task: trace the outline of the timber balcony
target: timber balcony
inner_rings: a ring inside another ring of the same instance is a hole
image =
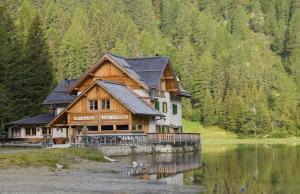
[[[166,145],[164,144],[177,145],[192,145],[199,149],[200,143],[200,133],[149,133],[147,134],[114,134],[88,135],[83,137],[83,141],[85,145],[89,147],[110,146],[134,145],[152,145],[159,144]]]

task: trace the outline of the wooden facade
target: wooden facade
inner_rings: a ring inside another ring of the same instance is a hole
[[[41,131],[47,130],[51,132],[46,134],[40,133],[42,138],[43,135],[54,135],[56,130],[59,138],[65,137],[66,141],[69,142],[73,139],[84,135],[109,134],[127,134],[138,133],[142,134],[153,133],[160,133],[160,128],[167,129],[165,132],[177,133],[181,131],[181,119],[182,115],[181,106],[181,92],[178,81],[168,58],[159,56],[140,58],[125,58],[109,54],[105,54],[100,61],[89,69],[78,79],[64,81],[57,87],[57,91],[53,91],[55,98],[59,95],[61,99],[52,99],[51,93],[44,102],[52,108],[55,115],[49,118],[47,122],[40,122]],[[24,128],[26,131],[26,125],[20,124],[14,125],[11,131]],[[122,94],[118,95],[118,91],[113,94],[111,90],[120,90],[132,97],[128,101],[127,96]],[[110,82],[110,89],[104,87],[100,84],[96,84],[100,81]],[[33,122],[33,126],[36,126],[36,121],[45,116],[41,115]],[[155,106],[157,102],[161,104],[160,109]],[[176,107],[176,111],[172,111],[172,107]],[[117,87],[112,85],[121,85]],[[62,88],[64,89],[62,97]],[[133,101],[137,101],[136,105]],[[58,101],[62,103],[57,104]],[[72,84],[68,84],[72,81]]]

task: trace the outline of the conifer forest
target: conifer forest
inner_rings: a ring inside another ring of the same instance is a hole
[[[77,78],[89,67],[99,60],[105,51],[128,57],[162,55],[169,56],[182,86],[192,94],[192,99],[184,99],[183,116],[189,120],[198,121],[205,126],[216,126],[245,135],[267,135],[277,131],[284,134],[300,135],[300,1],[295,0],[133,0],[0,0],[0,128],[4,129],[5,123],[48,111],[41,103],[53,88],[65,78]]]

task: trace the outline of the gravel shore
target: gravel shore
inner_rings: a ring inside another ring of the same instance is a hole
[[[126,166],[125,163],[118,162],[114,163],[103,163],[83,161],[77,164],[73,164],[69,170],[56,170],[52,171],[47,168],[20,168],[0,169],[0,193],[39,193],[37,194],[46,193],[56,193],[60,194],[69,193],[114,193],[118,194],[163,193],[176,193],[180,194],[195,193],[200,193],[201,189],[199,186],[190,186],[168,185],[164,183],[147,181],[134,178],[124,175],[119,175]]]

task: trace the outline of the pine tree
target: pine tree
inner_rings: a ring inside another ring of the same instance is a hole
[[[40,19],[39,15],[37,15],[34,20],[29,31],[27,40],[23,51],[22,58],[14,63],[11,67],[11,72],[13,72],[8,81],[10,97],[13,101],[9,104],[10,106],[10,111],[15,114],[11,117],[11,120],[19,119],[24,117],[38,114],[43,111],[40,104],[44,99],[47,95],[50,90],[52,82],[52,71],[47,50],[47,47],[45,42]]]
[[[1,41],[0,48],[0,105],[1,103],[0,110],[0,134],[3,128],[5,123],[11,120],[12,115],[14,114],[10,109],[9,105],[13,99],[10,99],[9,86],[9,82],[8,82],[12,72],[11,69],[12,64],[16,62],[19,56],[17,47],[16,36],[16,32],[14,26],[13,21],[11,17],[8,13],[5,7],[0,6],[0,43]]]

